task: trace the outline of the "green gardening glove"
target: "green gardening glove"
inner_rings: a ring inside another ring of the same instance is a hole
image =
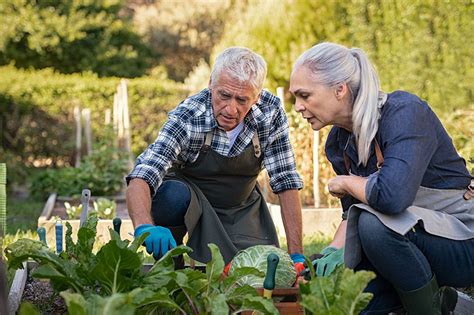
[[[321,251],[322,257],[313,261],[313,265],[315,268],[317,277],[322,277],[330,275],[336,268],[338,266],[344,264],[344,248],[338,249],[334,247],[326,247]]]

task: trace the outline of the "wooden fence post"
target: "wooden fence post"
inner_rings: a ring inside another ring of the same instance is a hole
[[[321,207],[320,206],[319,182],[319,131],[313,131],[313,192],[314,206],[317,208]]]
[[[75,156],[75,167],[79,167],[80,165],[81,157],[82,137],[81,110],[80,108],[77,104],[74,108],[74,116],[76,128],[76,143],[75,147],[76,151]]]
[[[92,141],[91,122],[91,110],[88,108],[86,108],[82,110],[82,115],[84,119],[84,126],[86,145],[87,155],[91,155],[92,151]]]
[[[130,122],[128,102],[127,81],[124,79],[122,79],[120,84],[122,92],[121,98],[122,98],[123,121],[123,142],[124,148],[128,155],[128,167],[130,171],[133,167],[133,161],[131,149],[131,141],[130,126]]]
[[[2,239],[3,235],[6,234],[6,210],[7,212],[6,205],[7,197],[6,190],[7,170],[6,163],[0,163],[0,232],[2,233],[0,239]],[[1,242],[0,245],[1,247]]]

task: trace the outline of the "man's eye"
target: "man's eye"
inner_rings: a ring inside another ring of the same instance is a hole
[[[237,102],[242,105],[246,105],[247,101],[246,99],[241,98],[237,98]]]
[[[302,99],[306,100],[309,96],[309,94],[301,94],[298,96]]]

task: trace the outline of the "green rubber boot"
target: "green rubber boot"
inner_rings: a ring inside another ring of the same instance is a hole
[[[457,301],[457,291],[450,287],[445,287],[439,288],[435,276],[424,286],[418,289],[412,291],[408,291],[397,290],[403,305],[408,315],[449,315],[455,308]]]

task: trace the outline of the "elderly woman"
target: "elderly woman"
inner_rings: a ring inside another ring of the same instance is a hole
[[[474,199],[472,178],[463,159],[458,155],[448,134],[428,104],[415,95],[402,91],[387,93],[381,92],[378,76],[364,52],[358,48],[349,48],[333,43],[320,43],[300,55],[293,68],[290,89],[296,99],[295,108],[316,130],[332,125],[326,144],[326,154],[337,175],[327,184],[331,194],[340,198],[343,210],[343,218],[330,245],[322,251],[323,257],[315,261],[318,276],[328,275],[338,265],[344,262],[347,267],[374,271],[377,276],[365,289],[375,295],[362,314],[386,314],[404,309],[410,314],[446,314],[455,307],[457,296],[455,290],[443,286],[465,287],[474,284]]]

